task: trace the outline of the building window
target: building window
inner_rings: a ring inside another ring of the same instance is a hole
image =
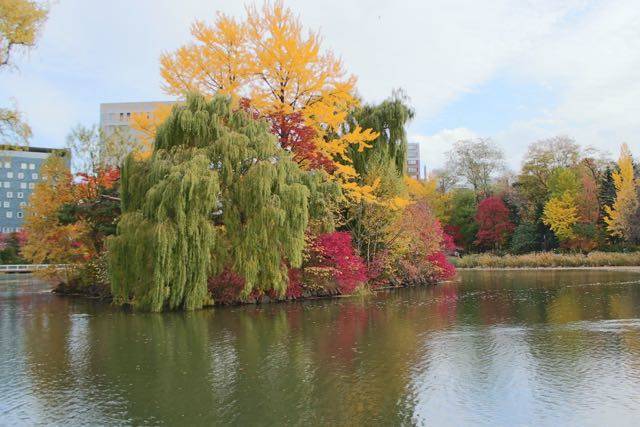
[[[26,189],[27,187],[27,183],[22,182],[21,184],[20,182],[20,188],[22,189]]]
[[[6,214],[6,218],[13,218],[13,212],[11,211],[7,211]]]
[[[3,183],[3,187],[6,188],[10,188],[10,182],[6,181],[4,182]]]
[[[16,214],[17,218],[23,218],[23,212],[19,211]]]
[[[13,172],[9,171],[10,172],[7,172],[6,176],[8,177],[6,178],[12,179],[13,177]]]
[[[17,192],[17,198],[21,199],[24,198],[24,193],[22,192]]]
[[[31,170],[35,170],[35,164],[33,163],[29,163],[29,169]]]
[[[26,202],[20,202],[19,204],[20,208],[22,208],[26,206]],[[4,202],[7,203],[8,206],[8,202]],[[7,205],[6,207],[8,207]]]
[[[17,227],[16,226],[15,231],[18,232],[22,231],[22,227]]]
[[[11,163],[9,162],[4,162],[4,168],[9,169],[11,168]]]
[[[9,208],[10,206],[10,202],[8,201],[4,201],[3,203],[3,207],[5,208]]]
[[[32,178],[33,180],[37,180],[38,178],[38,173],[32,173]]]
[[[13,198],[13,192],[9,191],[7,192],[6,193],[6,198]]]
[[[20,172],[19,172],[17,176],[18,176],[18,179],[24,179],[24,173]]]
[[[22,162],[21,164],[20,162],[20,169],[27,169],[27,163]]]
[[[29,189],[34,189],[35,187],[35,183],[29,183],[28,186]]]

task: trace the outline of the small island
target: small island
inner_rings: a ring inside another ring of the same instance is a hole
[[[637,114],[640,2],[479,2],[475,1],[325,2],[269,0],[243,6],[231,1],[116,2],[0,0],[0,187],[0,425],[232,425],[243,426],[636,425],[640,419],[640,173]]]

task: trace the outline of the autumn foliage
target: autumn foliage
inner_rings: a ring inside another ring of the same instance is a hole
[[[346,294],[352,293],[358,285],[364,284],[367,279],[367,274],[365,265],[362,259],[353,249],[351,235],[346,232],[333,232],[318,236],[312,244],[310,250],[310,265],[317,268],[325,268],[329,273],[330,278],[338,287],[341,293]]]
[[[23,257],[32,263],[43,264],[63,264],[67,266],[62,272],[67,282],[78,280],[92,280],[106,282],[104,267],[99,266],[104,249],[104,239],[115,231],[115,223],[119,214],[119,205],[117,197],[117,187],[120,177],[118,168],[101,170],[95,175],[83,173],[73,176],[63,158],[53,155],[46,161],[41,170],[44,181],[37,184],[26,209],[24,228],[26,239],[21,251]],[[61,270],[44,271],[54,277]],[[96,274],[103,275],[97,279]]]
[[[165,92],[182,97],[188,92],[197,92],[210,96],[217,94],[229,95],[240,105],[242,100],[260,116],[269,120],[283,147],[293,152],[296,160],[305,168],[322,168],[342,185],[347,195],[356,199],[371,198],[371,188],[357,184],[357,174],[348,153],[350,146],[362,151],[378,136],[376,132],[356,126],[344,132],[344,125],[350,111],[357,107],[358,101],[355,95],[355,77],[347,75],[340,60],[332,52],[321,49],[321,38],[317,32],[306,32],[299,18],[279,0],[259,8],[253,6],[246,8],[247,16],[243,22],[219,13],[212,25],[196,20],[191,29],[194,41],[160,57]],[[140,126],[148,129],[154,126]]]
[[[627,145],[623,144],[617,166],[619,171],[614,172],[612,175],[616,193],[616,198],[612,206],[607,206],[605,209],[606,214],[605,221],[609,232],[616,237],[627,238],[637,233],[633,229],[634,222],[633,218],[637,213],[640,207],[640,200],[638,200],[637,187],[640,186],[640,180],[635,177],[631,153]]]
[[[477,234],[477,243],[480,245],[498,249],[504,245],[515,228],[514,224],[509,219],[510,214],[508,209],[504,202],[500,197],[493,196],[485,199],[478,205],[476,216],[476,220],[479,226]]]
[[[449,154],[448,168],[421,179],[406,177],[408,145],[406,126],[415,114],[403,92],[395,90],[391,98],[377,104],[360,103],[354,76],[348,74],[340,58],[324,48],[319,33],[306,30],[299,18],[279,0],[246,8],[245,16],[237,18],[218,13],[211,23],[198,19],[191,27],[192,41],[160,56],[160,70],[164,91],[179,98],[175,105],[161,104],[154,112],[133,114],[131,126],[144,143],[117,168],[98,168],[73,176],[60,161],[52,160],[42,172],[50,178],[36,187],[25,221],[28,237],[22,252],[32,262],[64,263],[88,270],[107,257],[114,301],[147,310],[196,309],[213,303],[224,304],[271,299],[294,299],[310,295],[350,294],[360,288],[430,284],[455,276],[455,269],[448,259],[459,252],[559,250],[588,252],[603,246],[624,244],[626,249],[640,241],[640,185],[630,150],[624,145],[616,165],[563,135],[531,144],[518,175],[506,172],[503,152],[489,139],[457,141]]]

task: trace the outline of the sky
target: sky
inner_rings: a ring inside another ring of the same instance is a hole
[[[396,88],[403,88],[417,114],[409,126],[410,141],[421,144],[421,158],[429,170],[443,166],[449,149],[456,140],[480,137],[490,138],[504,150],[509,168],[517,170],[528,145],[537,140],[558,135],[568,135],[584,146],[593,146],[616,156],[621,142],[626,142],[637,156],[640,150],[640,0],[394,0],[289,0],[284,3],[295,11],[309,29],[321,31],[324,46],[340,56],[348,72],[358,77],[358,92],[365,102],[380,102]],[[161,91],[158,56],[190,41],[189,26],[194,19],[213,21],[216,10],[239,17],[245,14],[242,0],[109,0],[54,0],[38,47],[27,54],[16,57],[16,68],[0,73],[0,106],[16,103],[34,130],[32,146],[63,147],[69,130],[77,124],[91,125],[99,121],[99,104],[103,102],[153,101],[172,99]]]

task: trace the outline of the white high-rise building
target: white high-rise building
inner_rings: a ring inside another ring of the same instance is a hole
[[[406,167],[407,175],[416,179],[420,179],[420,156],[419,143],[408,143],[407,152],[407,163]]]

